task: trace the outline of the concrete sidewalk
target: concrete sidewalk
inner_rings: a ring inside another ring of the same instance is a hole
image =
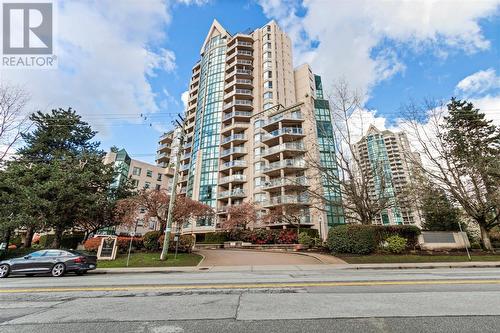
[[[94,271],[90,271],[89,274],[122,274],[145,273],[163,273],[184,272],[188,273],[205,272],[235,272],[276,271],[289,271],[294,272],[312,270],[386,270],[413,269],[428,269],[451,268],[496,268],[500,267],[500,262],[448,262],[446,263],[406,263],[384,264],[325,264],[293,265],[251,265],[229,266],[205,266],[202,264],[198,266],[180,267],[145,267],[123,268],[107,268],[105,269],[99,268]]]

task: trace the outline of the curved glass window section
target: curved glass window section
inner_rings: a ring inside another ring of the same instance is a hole
[[[191,157],[191,163],[188,181],[187,195],[193,198],[193,189],[195,185],[195,166],[197,162],[198,152],[201,151],[201,170],[199,182],[199,197],[194,199],[216,208],[216,198],[218,170],[220,131],[224,88],[224,76],[226,52],[226,40],[220,36],[214,36],[206,45],[202,56],[201,63],[200,80],[196,113],[194,135]]]

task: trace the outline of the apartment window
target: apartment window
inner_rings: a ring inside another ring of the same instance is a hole
[[[264,45],[264,50],[270,50],[272,46],[270,42],[266,43]]]
[[[259,148],[255,148],[254,151],[254,156],[257,157],[261,156],[263,152],[264,148],[262,147],[257,147]]]
[[[255,194],[254,195],[254,202],[262,202],[266,200],[266,194],[262,193],[257,193]]]
[[[153,175],[153,171],[151,170],[147,170],[146,173],[147,178],[148,177],[152,177]]]
[[[268,70],[272,68],[272,62],[270,61],[266,61],[265,63],[264,61],[263,68],[264,70]]]
[[[160,190],[161,186],[160,184],[156,184],[155,188],[158,192]]]
[[[269,41],[270,39],[271,41],[271,35],[270,34],[266,34],[265,36],[265,40]]]
[[[260,142],[262,138],[262,134],[260,133],[258,133],[254,135],[254,142],[256,143]]]
[[[272,81],[266,81],[264,84],[264,89],[272,89],[273,87]]]
[[[258,172],[259,171],[263,169],[264,163],[265,162],[256,162],[254,165],[254,171]]]
[[[261,128],[264,125],[265,121],[261,119],[259,119],[254,122],[254,126],[257,130],[257,128]]]
[[[263,98],[266,99],[272,99],[273,97],[273,93],[271,92],[267,92],[263,94]]]
[[[264,74],[264,79],[271,79],[272,77],[272,71],[266,71]]]
[[[263,186],[266,181],[266,178],[264,177],[258,177],[254,178],[254,187],[259,187]]]
[[[134,167],[133,170],[133,175],[140,176],[141,174],[141,168],[137,167]]]
[[[271,27],[269,24],[267,27],[266,25],[266,29],[269,33],[271,31]]]
[[[157,177],[157,181],[161,181],[162,179],[162,175],[160,172]]]
[[[149,189],[151,187],[151,183],[149,182],[145,182],[144,187],[144,189]]]
[[[263,107],[264,110],[266,110],[273,107],[273,103],[265,103]]]
[[[140,182],[136,179],[132,179],[131,182],[132,186],[136,188],[138,187],[139,183]]]
[[[269,52],[264,52],[263,58],[266,59],[266,60],[271,58],[272,56],[272,52],[268,51]]]
[[[143,214],[146,212],[146,208],[142,207],[140,207],[139,210],[140,213]]]
[[[140,219],[136,220],[137,227],[138,226],[143,226],[144,224],[144,220],[143,219]]]

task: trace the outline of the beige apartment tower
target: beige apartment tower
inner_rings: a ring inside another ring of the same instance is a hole
[[[379,130],[375,126],[371,125],[364,136],[355,145],[355,152],[360,161],[360,167],[364,169],[372,172],[369,183],[370,193],[374,196],[383,196],[389,199],[390,206],[382,212],[376,217],[375,224],[391,225],[404,224],[413,224],[421,227],[421,216],[416,203],[411,200],[405,192],[410,186],[413,178],[412,173],[411,161],[418,161],[421,159],[411,151],[407,135],[403,132],[394,132],[387,130]]]
[[[302,227],[316,228],[324,238],[329,227],[344,221],[339,190],[325,184],[309,166],[308,159],[320,160],[336,169],[335,162],[331,160],[331,152],[335,150],[328,101],[324,100],[320,76],[314,75],[308,64],[293,69],[291,40],[274,21],[252,32],[231,34],[214,20],[200,51],[201,59],[193,66],[186,112],[185,135],[181,163],[179,192],[213,207],[218,212],[215,220],[200,220],[186,227],[189,232],[204,232],[216,230],[228,216],[228,207],[246,202],[254,203],[257,208],[259,217],[263,216],[271,209],[279,209],[285,214],[300,211],[300,219]],[[166,163],[172,159],[171,148],[174,132],[169,132],[160,138],[157,163]],[[287,223],[267,223],[259,218],[252,227],[273,228],[288,228]],[[328,204],[309,195],[311,188],[330,199]]]

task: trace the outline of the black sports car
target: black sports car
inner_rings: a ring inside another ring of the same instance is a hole
[[[0,261],[0,278],[4,278],[10,275],[23,275],[32,276],[36,274],[45,274],[49,273],[56,278],[62,276],[67,272],[74,272],[78,275],[84,274],[89,270],[95,269],[97,265],[97,257],[73,250],[45,249],[30,254],[20,258],[16,258]]]

